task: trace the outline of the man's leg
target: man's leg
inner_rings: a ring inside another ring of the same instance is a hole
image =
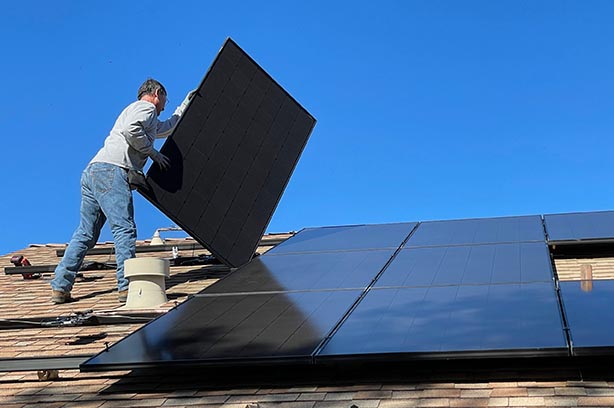
[[[83,173],[81,179],[81,190],[80,223],[77,229],[74,233],[62,259],[55,271],[55,276],[51,283],[52,289],[56,291],[63,292],[67,294],[71,291],[77,273],[80,269],[87,251],[95,245],[106,218],[96,200],[90,186],[90,177],[88,173],[89,167]]]
[[[114,238],[117,267],[116,273],[118,285],[118,291],[124,291],[128,289],[128,281],[124,276],[124,264],[125,260],[135,257],[137,232],[134,220],[134,212],[132,192],[128,183],[128,176],[126,170],[114,165],[109,165],[113,167],[114,175],[113,181],[110,190],[104,194],[99,196],[98,199],[103,211],[107,218]]]

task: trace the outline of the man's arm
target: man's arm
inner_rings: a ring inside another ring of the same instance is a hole
[[[163,169],[168,167],[168,159],[154,148],[153,141],[156,135],[156,126],[158,125],[156,107],[152,104],[144,104],[137,106],[129,119],[127,124],[121,131],[125,139],[130,146],[136,150],[149,157]]]
[[[157,129],[156,138],[165,138],[169,136],[172,132],[174,128],[179,120],[183,111],[181,114],[177,114],[177,109],[174,114],[168,119],[164,121],[157,121]]]

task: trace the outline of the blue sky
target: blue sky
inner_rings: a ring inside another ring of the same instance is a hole
[[[213,2],[191,1],[23,1],[4,4],[0,16],[2,93],[0,114],[2,153],[0,217],[0,255],[37,243],[67,243],[79,221],[79,174],[102,144],[121,109],[134,100],[138,86],[147,76],[161,80],[169,90],[168,116],[189,90],[196,88],[226,37],[230,36],[319,120],[268,229],[272,233],[316,226],[604,210],[613,208],[614,187],[612,182],[614,67],[614,2],[604,1],[277,1]],[[140,239],[150,238],[155,228],[173,225],[170,220],[136,193],[135,210]],[[100,240],[111,240],[110,231],[105,227]]]

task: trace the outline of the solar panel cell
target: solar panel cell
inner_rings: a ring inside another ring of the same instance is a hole
[[[204,211],[206,203],[206,198],[202,196],[196,191],[191,191],[191,200],[182,205],[179,213],[178,218],[182,219],[186,224],[191,225],[197,225],[201,218],[202,212]]]

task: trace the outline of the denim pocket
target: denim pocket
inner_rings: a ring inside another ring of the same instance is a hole
[[[111,190],[113,186],[114,179],[115,175],[115,169],[112,167],[105,168],[91,169],[91,173],[92,187],[97,194],[103,194]]]

